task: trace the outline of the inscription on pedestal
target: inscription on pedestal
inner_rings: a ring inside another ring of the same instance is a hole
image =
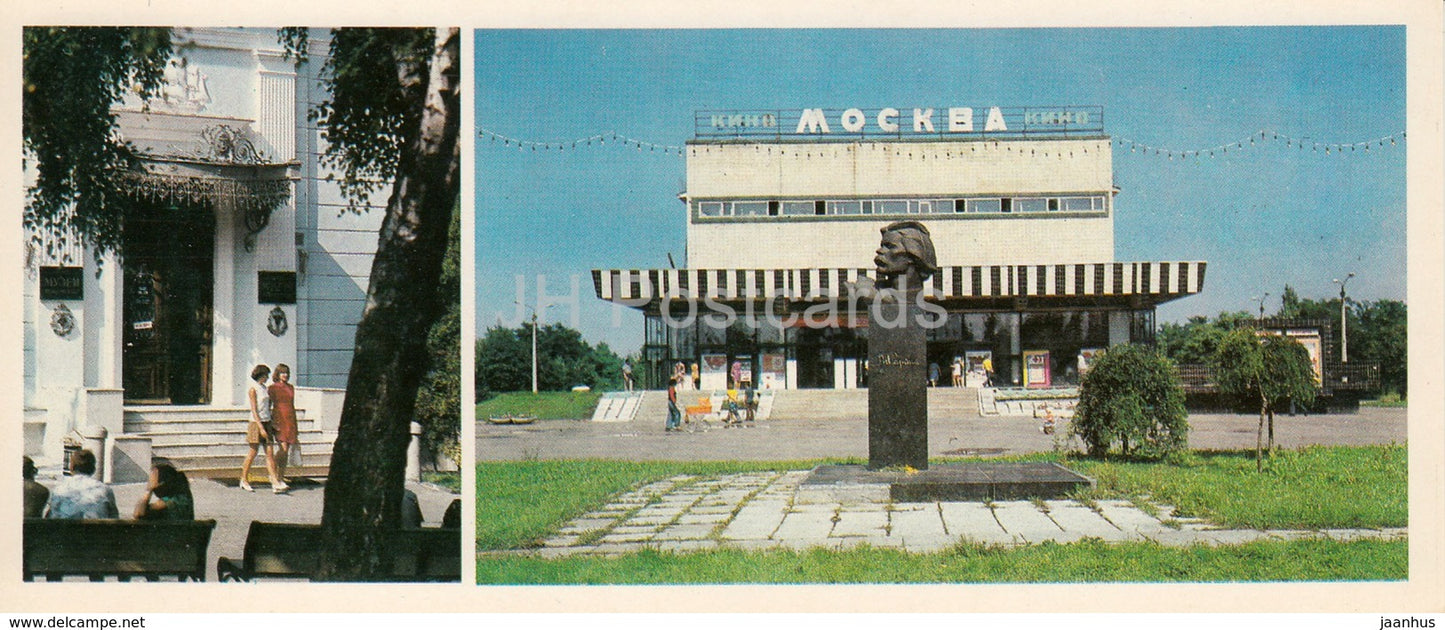
[[[869,391],[869,468],[874,470],[894,466],[908,466],[921,470],[928,467],[926,355],[925,330],[917,323],[918,307],[913,302],[875,304],[870,310],[868,379]]]

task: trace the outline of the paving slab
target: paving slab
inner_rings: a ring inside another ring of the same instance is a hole
[[[1027,501],[1005,501],[992,504],[995,517],[1005,531],[1030,543],[1049,541],[1061,542],[1072,540],[1059,526],[1032,503]]]
[[[660,541],[657,545],[657,549],[662,552],[681,553],[704,551],[713,550],[719,548],[718,542],[713,540],[670,540],[668,541]]]
[[[715,529],[715,525],[707,524],[692,524],[688,525],[675,525],[667,528],[653,536],[653,540],[701,540],[709,537]]]
[[[836,548],[841,549],[852,549],[865,546],[874,548],[887,549],[903,549],[903,539],[884,536],[867,536],[865,537],[856,537],[830,538],[830,540],[835,540],[839,541]]]
[[[702,524],[716,525],[728,521],[730,516],[728,513],[703,513],[689,512],[680,516],[677,520],[677,525]]]
[[[1075,501],[1045,501],[1049,516],[1065,531],[1078,533],[1083,537],[1095,538],[1115,542],[1129,539],[1130,535],[1116,527],[1098,513]]]
[[[1131,502],[1125,501],[1098,501],[1096,504],[1099,508],[1103,516],[1124,532],[1143,537],[1148,532],[1157,532],[1168,528],[1158,519],[1141,510]]]
[[[784,519],[786,504],[779,502],[754,502],[743,506],[736,516],[728,524],[721,535],[723,538],[739,540],[754,539],[769,539]]]
[[[890,536],[902,538],[906,540],[913,539],[941,538],[950,539],[945,530],[944,523],[937,504],[911,504],[922,506],[922,509],[896,509],[890,512]]]
[[[889,521],[889,514],[885,511],[857,511],[841,510],[838,514],[838,519],[830,534],[835,537],[856,536],[885,536]]]
[[[564,533],[576,532],[579,533],[604,529],[612,526],[618,522],[614,519],[588,518],[576,519],[566,524],[560,531]]]
[[[781,540],[821,540],[828,537],[834,527],[833,512],[809,511],[794,511],[786,514],[782,522],[772,537]]]
[[[647,541],[654,538],[655,533],[651,531],[645,532],[628,532],[622,533],[614,532],[602,536],[598,542],[601,544],[626,543],[631,543]]]
[[[1013,544],[1017,541],[1013,535],[1003,529],[988,506],[980,502],[946,502],[938,504],[948,534],[956,538],[966,538],[975,542],[987,544]]]

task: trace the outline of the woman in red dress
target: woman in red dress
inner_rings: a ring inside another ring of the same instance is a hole
[[[289,383],[290,369],[286,364],[277,364],[273,376],[273,383],[267,388],[272,402],[272,423],[275,433],[273,439],[276,445],[276,460],[278,475],[284,483],[286,481],[285,470],[291,450],[298,445],[297,418],[294,403],[294,387]]]

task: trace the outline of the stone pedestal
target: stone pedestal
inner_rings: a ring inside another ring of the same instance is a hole
[[[906,466],[921,470],[928,468],[928,446],[926,350],[925,331],[918,323],[919,308],[913,300],[876,300],[870,307],[868,350],[869,470]]]

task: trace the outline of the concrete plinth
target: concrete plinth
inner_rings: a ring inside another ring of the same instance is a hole
[[[912,502],[955,501],[990,499],[1059,498],[1079,488],[1093,487],[1094,481],[1055,463],[1047,462],[978,462],[962,464],[938,464],[927,470],[912,472],[882,470],[874,471],[858,465],[828,465],[815,468],[801,486],[800,491],[816,496],[834,491],[856,498],[867,488],[873,496],[881,496],[885,489],[890,500],[901,503]]]

